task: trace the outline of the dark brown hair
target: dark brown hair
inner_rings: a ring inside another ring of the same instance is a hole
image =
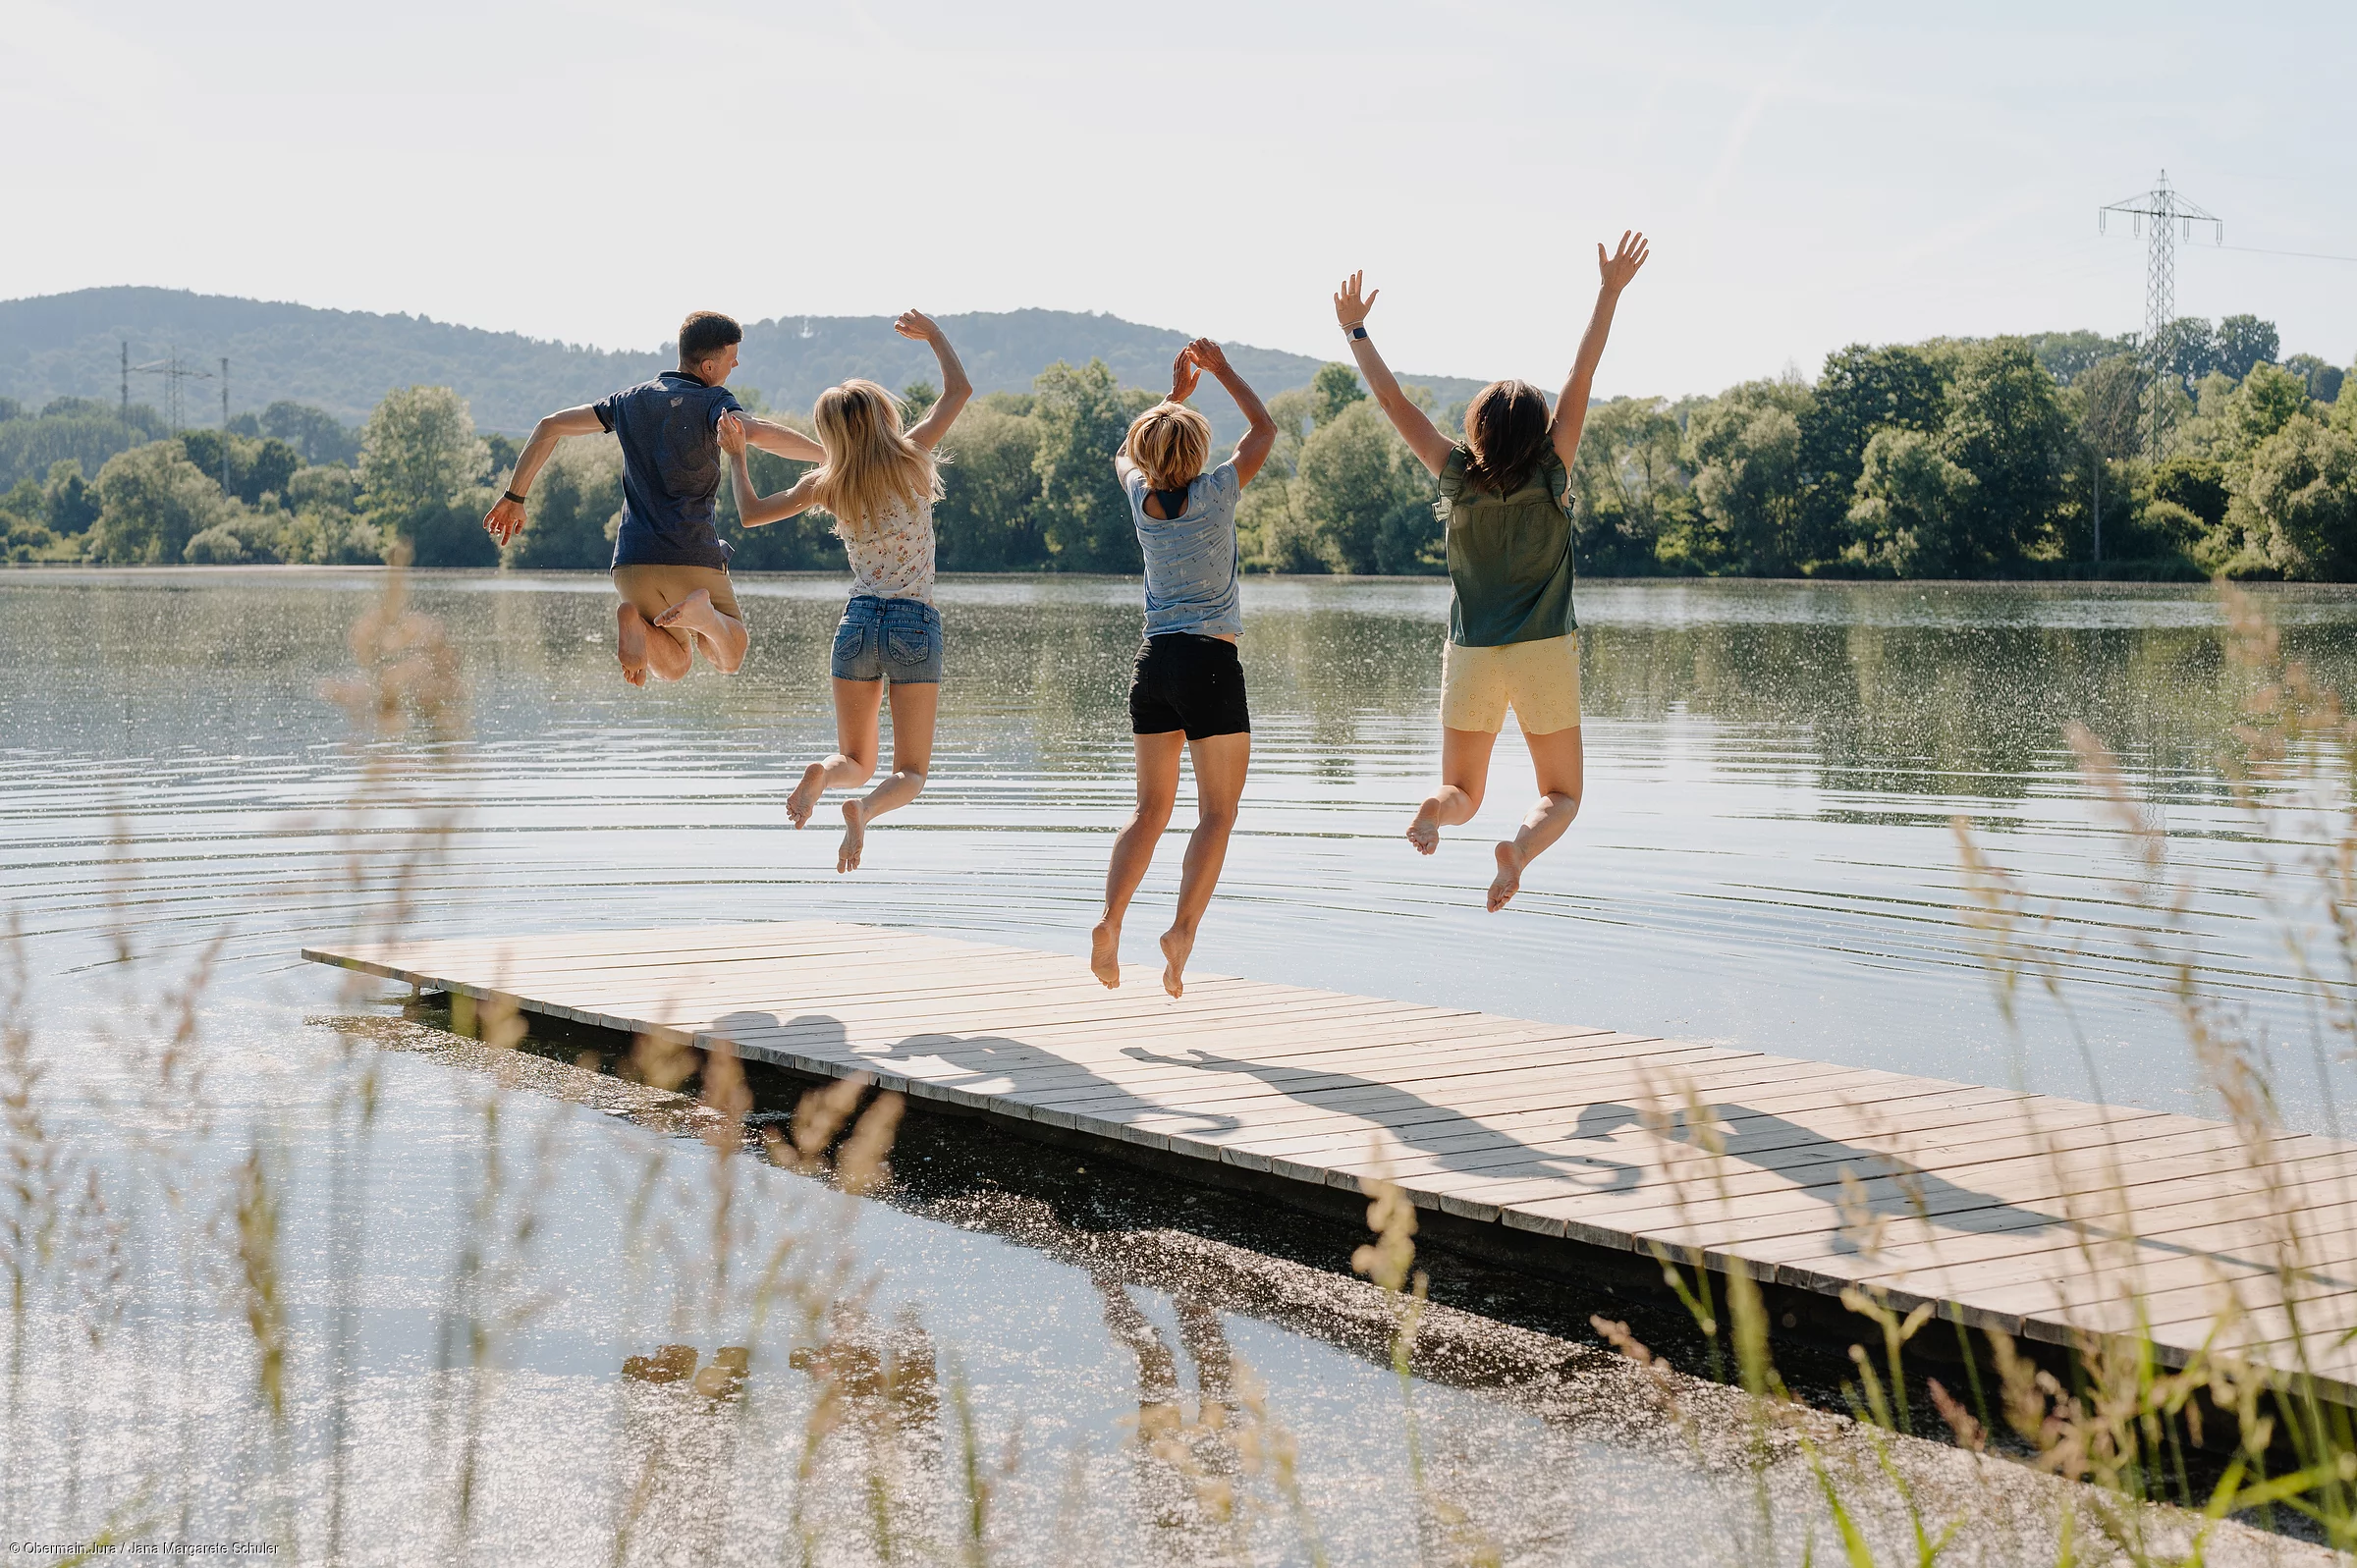
[[[683,366],[691,367],[724,349],[741,342],[741,329],[734,319],[716,312],[699,310],[690,313],[681,325],[678,342],[679,358]]]
[[[1545,394],[1537,387],[1521,380],[1502,380],[1485,387],[1467,406],[1463,433],[1471,455],[1466,466],[1467,479],[1480,488],[1502,496],[1512,493],[1526,483],[1544,460],[1551,441],[1551,415]]]

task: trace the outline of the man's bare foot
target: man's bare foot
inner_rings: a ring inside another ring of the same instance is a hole
[[[708,591],[700,587],[657,617],[653,625],[686,631],[708,638],[717,638],[722,630]]]
[[[634,686],[644,687],[648,677],[647,624],[633,605],[625,603],[618,607],[618,656],[626,681]]]
[[[807,765],[800,781],[789,796],[786,808],[795,828],[798,830],[805,826],[824,792],[825,765],[815,762]]]
[[[1090,968],[1095,977],[1109,989],[1117,989],[1121,983],[1119,950],[1121,932],[1117,925],[1102,920],[1092,928],[1091,941]]]
[[[1163,982],[1167,993],[1174,998],[1181,997],[1183,992],[1183,971],[1195,939],[1191,933],[1182,933],[1175,928],[1160,938],[1160,946],[1166,958],[1166,966]]]
[[[1500,841],[1494,846],[1498,873],[1488,891],[1487,907],[1491,913],[1502,909],[1519,890],[1520,875],[1527,863],[1527,858],[1512,841]]]
[[[838,874],[859,869],[864,839],[864,827],[861,802],[854,799],[844,802],[842,810],[846,828],[839,851]]]
[[[1436,851],[1439,842],[1438,800],[1428,798],[1422,805],[1405,834],[1407,839],[1419,853],[1429,856]]]

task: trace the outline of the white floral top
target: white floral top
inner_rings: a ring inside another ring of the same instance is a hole
[[[893,508],[858,536],[839,527],[853,575],[852,595],[906,599],[931,604],[936,572],[932,504],[929,500],[917,510],[896,502]]]

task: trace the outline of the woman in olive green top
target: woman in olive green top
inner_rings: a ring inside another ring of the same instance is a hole
[[[1443,675],[1442,784],[1423,801],[1405,836],[1419,852],[1434,853],[1441,828],[1469,822],[1480,806],[1494,743],[1509,705],[1528,744],[1542,794],[1512,839],[1495,845],[1496,873],[1486,903],[1495,912],[1514,896],[1525,865],[1562,836],[1578,811],[1583,784],[1577,634],[1571,600],[1573,568],[1567,489],[1597,368],[1620,294],[1648,258],[1644,236],[1628,232],[1611,256],[1598,244],[1601,290],[1568,379],[1551,414],[1543,391],[1523,381],[1500,381],[1485,388],[1467,406],[1463,443],[1453,443],[1404,396],[1363,326],[1376,296],[1355,272],[1335,296],[1337,313],[1366,383],[1403,440],[1438,480],[1453,593]]]

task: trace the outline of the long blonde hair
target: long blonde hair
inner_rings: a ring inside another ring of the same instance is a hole
[[[942,496],[936,458],[904,434],[897,401],[887,389],[869,380],[853,379],[826,390],[816,402],[812,417],[827,460],[814,475],[814,505],[837,517],[839,533],[864,535],[887,514],[901,507],[914,512]]]

